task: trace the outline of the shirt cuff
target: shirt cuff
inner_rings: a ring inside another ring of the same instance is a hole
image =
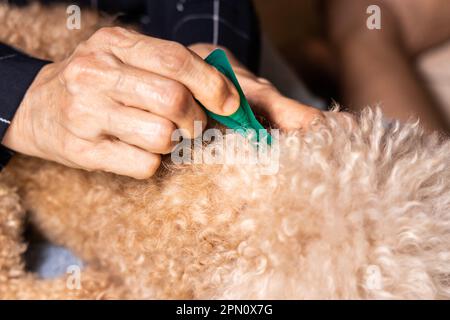
[[[37,74],[43,66],[51,62],[33,58],[5,45],[0,44],[0,141],[2,140],[11,122],[27,91]],[[11,157],[12,152],[3,146],[0,146],[0,168],[6,165]]]

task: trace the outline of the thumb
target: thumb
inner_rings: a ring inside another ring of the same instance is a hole
[[[300,103],[292,99],[282,96],[277,90],[270,88],[271,89],[266,89],[262,92],[248,93],[247,98],[251,106],[257,113],[262,115],[268,119],[273,125],[283,130],[292,130],[297,129],[308,130],[315,121],[324,117],[321,111],[312,107]]]

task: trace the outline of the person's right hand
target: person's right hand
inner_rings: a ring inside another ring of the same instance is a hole
[[[40,71],[25,96],[2,142],[6,146],[21,153],[55,161],[68,166],[90,170],[101,170],[137,178],[146,178],[152,175],[160,165],[161,154],[170,153],[173,147],[171,136],[176,127],[182,129],[186,137],[194,137],[194,120],[199,120],[206,126],[207,116],[193,98],[198,100],[208,109],[218,114],[229,115],[236,111],[239,105],[239,96],[233,85],[228,79],[190,50],[176,43],[149,37],[121,28],[115,27],[101,29],[85,42],[79,45],[71,56],[64,61],[47,65]]]

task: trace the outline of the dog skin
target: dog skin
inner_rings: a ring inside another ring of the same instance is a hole
[[[380,111],[368,109],[357,116],[332,112],[310,132],[291,131],[280,136],[279,172],[263,176],[255,165],[175,165],[167,158],[155,177],[142,181],[106,173],[81,171],[31,157],[15,156],[0,177],[0,298],[70,298],[93,299],[97,298],[250,299],[449,299],[450,292],[450,142],[435,135],[425,135],[417,123],[385,127]],[[36,5],[23,9],[12,9],[3,5],[0,9],[0,21],[9,21],[0,30],[0,39],[42,58],[61,59],[75,46],[103,24],[93,13],[85,13],[83,30],[73,33],[65,29],[63,22],[48,17],[64,17],[62,6],[46,9]],[[82,272],[80,290],[70,290],[66,285],[66,277],[44,281],[26,272],[21,255],[27,249],[22,237],[26,217],[50,242],[67,246],[88,265]],[[22,14],[33,14],[33,22],[23,24]]]

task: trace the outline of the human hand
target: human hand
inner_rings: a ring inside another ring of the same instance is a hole
[[[194,119],[206,126],[206,115],[194,99],[200,101],[205,107],[218,114],[229,115],[236,111],[239,105],[239,96],[231,81],[191,51],[179,44],[145,36],[124,28],[102,28],[85,42],[79,45],[71,56],[63,61],[47,65],[39,72],[20,105],[2,142],[6,146],[15,151],[53,161],[72,167],[90,170],[101,170],[137,178],[146,178],[152,175],[160,165],[161,154],[169,153],[173,147],[171,136],[176,127],[182,130],[185,137],[194,137]]]
[[[232,53],[225,48],[220,48],[225,50],[247,99],[255,112],[265,117],[275,126],[285,130],[294,129],[302,129],[307,130],[314,121],[323,117],[322,112],[312,107],[307,106],[284,96],[267,80],[256,76],[239,63]],[[190,46],[189,48],[203,58],[205,58],[217,47],[211,44],[201,43]]]

